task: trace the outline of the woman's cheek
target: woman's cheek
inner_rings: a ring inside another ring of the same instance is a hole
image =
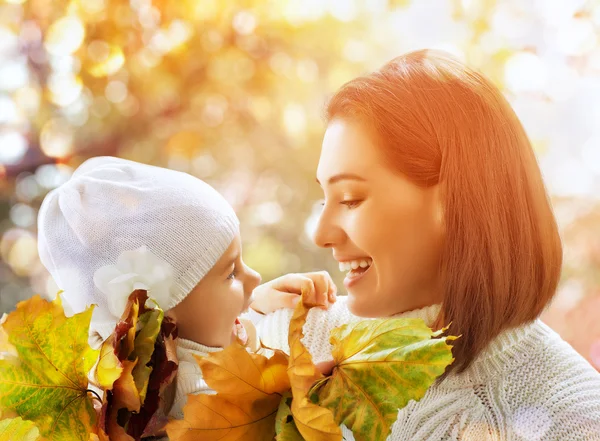
[[[382,227],[385,227],[378,217],[376,213],[365,212],[357,213],[354,218],[351,226],[352,234],[351,238],[355,245],[360,248],[363,252],[367,253],[370,257],[375,258],[375,254],[380,250],[382,239]],[[389,236],[386,240],[390,240]]]

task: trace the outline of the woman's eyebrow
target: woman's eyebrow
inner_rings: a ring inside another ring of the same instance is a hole
[[[345,180],[354,180],[363,182],[367,180],[366,179],[358,175],[351,173],[342,173],[333,176],[329,178],[327,182],[329,185]],[[316,181],[320,186],[321,184],[317,177]]]

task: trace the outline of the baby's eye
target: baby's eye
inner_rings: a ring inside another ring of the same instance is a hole
[[[231,280],[235,279],[236,275],[237,277],[237,272],[235,269],[232,273],[227,276],[227,279]]]

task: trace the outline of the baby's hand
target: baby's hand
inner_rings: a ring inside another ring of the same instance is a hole
[[[327,270],[319,272],[297,274],[287,274],[257,287],[253,292],[254,300],[250,307],[259,313],[266,314],[282,308],[294,308],[301,298],[300,295],[304,288],[306,295],[305,302],[320,305],[322,309],[328,309],[331,303],[336,301],[337,288]]]

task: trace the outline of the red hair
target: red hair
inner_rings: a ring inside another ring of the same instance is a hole
[[[532,147],[518,118],[499,90],[482,75],[441,52],[422,50],[398,57],[376,71],[348,82],[332,97],[327,108],[327,121],[338,117],[354,119],[373,130],[388,165],[421,187],[440,185],[445,233],[440,272],[443,300],[438,325],[451,323],[448,333],[462,336],[454,345],[455,362],[450,369],[463,372],[487,344],[503,330],[529,322],[538,317],[555,293],[562,267],[562,246],[552,209]]]

